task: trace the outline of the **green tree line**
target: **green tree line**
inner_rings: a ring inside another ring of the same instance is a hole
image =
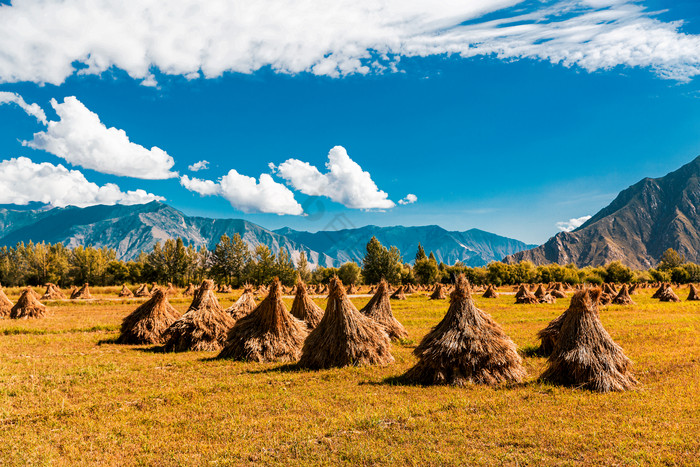
[[[351,261],[337,268],[318,267],[312,270],[304,253],[294,263],[287,252],[282,249],[276,256],[266,245],[258,245],[252,251],[239,235],[231,237],[223,235],[213,250],[186,244],[179,238],[157,243],[149,254],[142,252],[136,259],[129,261],[118,260],[116,250],[89,246],[70,248],[62,244],[19,243],[14,247],[0,247],[0,283],[7,286],[40,285],[51,282],[64,287],[87,282],[94,285],[118,285],[122,283],[169,282],[179,286],[198,282],[205,278],[213,278],[218,282],[238,287],[245,283],[267,284],[276,276],[286,285],[293,285],[298,274],[308,283],[325,283],[333,276],[337,276],[346,284],[373,284],[384,279],[393,284],[432,284],[436,282],[451,283],[458,274],[464,274],[474,284],[512,285],[522,283],[555,282],[579,283],[672,281],[681,283],[700,282],[700,265],[689,262],[671,248],[664,253],[658,266],[649,270],[635,271],[618,262],[611,262],[605,266],[578,268],[574,265],[563,266],[556,264],[536,266],[528,261],[510,265],[495,261],[483,267],[469,267],[459,262],[450,266],[437,261],[432,251],[428,255],[419,243],[413,265],[405,264],[401,253],[395,246],[386,247],[373,237],[369,240],[361,266]]]

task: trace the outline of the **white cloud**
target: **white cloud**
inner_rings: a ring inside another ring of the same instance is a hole
[[[411,194],[409,193],[402,199],[397,202],[401,205],[406,205],[411,204],[416,202],[418,198],[415,194]]]
[[[570,232],[574,230],[582,225],[593,216],[588,215],[578,218],[572,218],[567,221],[557,222],[556,226],[560,231]]]
[[[75,97],[66,97],[61,105],[53,98],[51,104],[61,120],[48,122],[48,130],[34,134],[32,141],[22,142],[27,146],[46,151],[64,159],[71,164],[94,170],[102,173],[144,179],[165,179],[178,176],[170,170],[174,164],[173,158],[157,147],[148,149],[132,142],[123,130],[106,127],[100,120],[99,116],[88,109]]]
[[[180,179],[181,185],[187,189],[205,196],[220,196],[228,200],[233,207],[246,213],[255,212],[295,215],[303,215],[303,207],[296,201],[292,192],[282,184],[275,182],[269,174],[261,174],[259,181],[252,177],[245,176],[232,169],[228,174],[220,178],[218,182],[189,177],[184,174]]]
[[[276,169],[276,173],[288,182],[294,189],[311,196],[323,196],[340,203],[349,208],[360,209],[387,209],[395,207],[395,203],[388,199],[387,193],[378,189],[368,172],[363,171],[359,164],[353,161],[342,146],[335,146],[330,150],[326,167],[329,171],[323,175],[314,165],[295,159],[290,159],[282,163]]]
[[[165,200],[165,198],[152,194],[140,189],[132,191],[122,192],[118,186],[110,183],[100,186],[87,180],[81,172],[76,170],[69,170],[62,165],[54,165],[50,163],[35,163],[27,157],[19,157],[0,162],[0,204],[16,204],[23,205],[33,201],[50,204],[60,207],[71,205],[83,207],[99,204],[123,204],[128,205],[145,203],[156,200]]]
[[[7,104],[16,104],[29,115],[34,117],[41,123],[46,124],[47,120],[46,116],[42,108],[37,104],[27,104],[22,97],[18,93],[0,91],[0,105]]]
[[[202,160],[188,166],[188,170],[195,172],[202,170],[205,170],[209,168],[209,162],[205,160]]]
[[[152,70],[193,79],[201,75],[210,79],[226,72],[250,73],[267,66],[280,73],[308,72],[328,76],[396,70],[400,56],[459,55],[464,57],[493,55],[503,59],[533,58],[591,70],[606,69],[619,65],[650,68],[663,77],[684,80],[700,74],[700,36],[681,32],[682,22],[662,22],[635,0],[564,0],[526,3],[521,0],[447,0],[433,3],[417,0],[210,0],[204,3],[196,0],[141,0],[127,5],[118,0],[65,0],[57,3],[40,0],[17,0],[0,8],[0,82],[28,81],[59,84],[72,74],[99,74],[115,66],[147,85],[156,85]]]

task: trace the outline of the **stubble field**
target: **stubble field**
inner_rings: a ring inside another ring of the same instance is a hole
[[[0,320],[0,465],[50,464],[155,465],[326,464],[393,465],[697,465],[700,459],[700,302],[660,303],[650,298],[651,290],[634,296],[637,305],[601,308],[602,323],[634,363],[633,372],[641,384],[637,390],[623,393],[601,394],[538,383],[537,378],[546,366],[546,359],[531,355],[538,331],[568,307],[569,298],[542,305],[515,305],[512,294],[489,300],[476,296],[477,305],[494,317],[520,348],[529,377],[522,385],[503,387],[426,387],[397,385],[393,379],[414,365],[413,348],[447,311],[448,300],[428,301],[426,294],[413,294],[405,301],[392,301],[393,313],[409,331],[410,339],[391,345],[395,363],[385,367],[346,368],[320,371],[297,370],[291,366],[214,360],[215,353],[158,353],[147,347],[114,345],[122,318],[142,303],[139,299],[115,300],[117,288],[92,290],[98,300],[48,302],[49,317],[38,320]],[[170,302],[183,313],[190,300],[177,297]],[[241,294],[217,294],[225,307]],[[358,308],[369,300],[369,296],[351,298]],[[14,302],[20,290],[5,289]],[[325,308],[322,296],[314,300]],[[677,291],[684,300],[687,290]]]

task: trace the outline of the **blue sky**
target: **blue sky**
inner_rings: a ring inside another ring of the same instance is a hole
[[[428,24],[441,23],[427,38],[421,36],[426,23],[414,28],[412,10],[397,33],[410,36],[398,47],[372,27],[343,43],[333,72],[319,66],[333,54],[313,55],[314,34],[321,38],[330,33],[311,19],[310,38],[266,62],[258,49],[233,61],[190,63],[190,57],[175,54],[158,59],[152,45],[145,72],[136,59],[102,51],[93,39],[82,45],[96,57],[92,70],[67,52],[64,60],[0,58],[0,91],[21,97],[26,104],[39,104],[49,121],[62,121],[49,102],[75,96],[77,103],[64,111],[76,118],[51,130],[15,105],[0,105],[0,162],[24,156],[32,162],[0,164],[0,184],[8,194],[0,202],[42,200],[62,204],[76,204],[73,197],[45,184],[47,176],[76,185],[82,203],[147,201],[145,193],[126,195],[132,189],[163,197],[169,204],[189,214],[216,217],[242,217],[270,228],[323,229],[341,214],[344,226],[437,224],[456,231],[477,228],[539,244],[560,230],[556,223],[594,214],[626,187],[644,177],[658,177],[681,166],[700,154],[700,90],[696,57],[700,57],[700,7],[689,1],[503,2],[506,9],[479,13],[450,10]],[[445,39],[444,24],[480,24],[479,37],[492,29],[490,20],[523,16],[567,4],[569,9],[558,13],[556,21],[589,13],[606,15],[625,8],[636,8],[637,20],[612,19],[596,24],[598,36],[622,30],[623,37],[591,48],[568,32],[544,42],[569,41],[542,51],[539,36],[517,36],[518,51],[493,55],[488,49],[512,50],[509,36],[494,43],[479,39],[486,52],[467,57],[441,53],[475,40],[470,30]],[[342,145],[351,161],[369,174],[364,178],[355,173],[337,179],[325,176],[329,150]],[[97,130],[79,135],[88,109],[108,128],[120,129],[138,149]],[[372,47],[386,40],[392,53],[355,62],[351,50],[369,36]],[[33,0],[26,0],[0,8],[0,27],[14,15],[25,15],[33,21]],[[241,193],[241,175],[257,178],[270,173],[268,188]],[[57,29],[48,31],[66,43],[43,45],[71,51],[82,37],[62,37],[60,14]],[[149,168],[137,170],[139,156],[165,163],[162,171],[145,176]],[[20,48],[34,41],[0,34],[0,48]],[[78,152],[94,143],[90,138],[99,138],[100,151],[78,156],[56,155],[63,150]],[[30,174],[23,186],[2,180],[2,170],[9,174]],[[117,166],[112,163],[133,149],[136,165]],[[271,41],[274,52],[286,41],[252,35],[254,40]],[[188,166],[204,159],[210,168],[193,173]],[[412,51],[429,43],[431,50],[414,57]],[[409,193],[417,197],[416,203],[397,204]],[[58,164],[85,177],[56,172]],[[310,62],[296,70],[295,55]],[[238,47],[236,29],[226,36]],[[192,66],[199,70],[199,77],[186,76]],[[401,16],[389,4],[384,14]],[[309,182],[309,165],[318,168]],[[319,191],[311,204],[306,193]],[[155,145],[167,154],[148,152]],[[108,183],[116,187],[94,193]],[[233,168],[235,175],[218,183]],[[670,36],[655,44],[661,32]],[[302,161],[280,167],[288,159]]]

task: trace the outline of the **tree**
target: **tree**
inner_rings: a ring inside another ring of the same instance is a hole
[[[662,271],[669,271],[675,268],[680,267],[685,263],[685,257],[681,255],[671,248],[669,248],[662,254],[659,265],[658,264],[658,269]]]
[[[400,275],[402,263],[402,259],[399,249],[393,246],[389,249],[385,248],[375,237],[372,237],[366,247],[366,254],[363,260],[362,274],[366,283],[377,283],[383,278],[389,282],[395,284],[400,282]]]
[[[629,282],[633,279],[634,275],[632,271],[629,267],[625,266],[619,261],[613,261],[606,266],[605,271],[605,278],[608,282],[612,282],[623,283]]]
[[[255,250],[255,261],[251,263],[251,276],[254,280],[256,284],[268,284],[273,278],[276,271],[275,258],[268,247],[265,245],[258,245]]]
[[[415,264],[419,261],[427,259],[423,246],[419,242],[418,247],[418,248],[415,259]]]
[[[211,271],[213,276],[221,281],[231,283],[238,286],[243,282],[247,263],[250,262],[250,253],[247,245],[242,239],[240,235],[237,233],[230,239],[226,234],[222,235],[211,256]]]
[[[360,279],[361,271],[360,267],[354,262],[349,262],[344,264],[338,268],[337,274],[340,280],[346,285],[355,284],[359,283]]]
[[[305,252],[301,251],[299,259],[297,263],[297,267],[296,268],[299,275],[303,282],[308,282],[311,280],[311,272],[307,258]]]
[[[282,249],[278,253],[275,262],[274,275],[278,277],[283,284],[288,285],[293,285],[296,278],[296,272],[292,261],[287,251]]]
[[[437,279],[438,273],[438,268],[436,262],[429,260],[426,256],[426,258],[416,261],[413,268],[414,275],[419,284],[430,284],[434,283]]]

